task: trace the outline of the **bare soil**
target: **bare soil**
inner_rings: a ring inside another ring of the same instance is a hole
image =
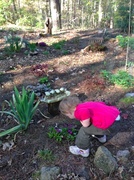
[[[119,103],[119,100],[128,92],[134,92],[134,88],[129,88],[125,89],[119,86],[109,84],[100,74],[101,70],[105,69],[114,73],[125,68],[126,50],[119,47],[115,39],[119,32],[117,31],[108,30],[106,40],[103,44],[107,47],[107,50],[94,52],[90,51],[86,52],[82,51],[90,42],[93,37],[98,35],[96,30],[79,31],[73,30],[61,32],[51,36],[39,37],[39,31],[32,32],[28,32],[24,35],[26,39],[33,42],[44,42],[48,45],[53,42],[58,42],[62,40],[67,40],[62,49],[55,50],[52,46],[38,47],[38,55],[31,56],[25,54],[25,48],[11,56],[7,56],[4,52],[5,43],[3,37],[9,33],[8,31],[2,31],[0,35],[0,74],[0,109],[2,109],[5,100],[11,100],[14,85],[21,91],[22,86],[27,87],[28,85],[32,85],[36,86],[40,78],[47,75],[52,88],[66,87],[73,94],[78,94],[82,101],[95,101],[93,100],[104,101],[111,105],[117,105],[121,112],[121,121],[114,124],[110,129],[110,134],[108,137],[108,141],[103,145],[109,149],[114,156],[115,156],[118,150],[131,149],[134,144],[134,125],[133,121],[134,113],[134,105],[125,106]],[[119,163],[119,169],[108,176],[101,170],[97,169],[94,165],[93,161],[96,150],[101,144],[95,139],[91,138],[90,156],[86,158],[75,156],[69,153],[68,147],[74,143],[65,141],[61,143],[57,143],[54,139],[49,139],[47,134],[49,126],[53,126],[66,123],[77,124],[78,129],[80,126],[74,119],[73,121],[62,115],[53,116],[48,113],[47,104],[40,102],[39,109],[44,115],[50,118],[44,118],[37,110],[32,122],[26,131],[9,136],[0,139],[0,180],[27,180],[38,179],[35,174],[43,166],[49,165],[60,166],[63,174],[73,172],[77,174],[81,173],[82,168],[86,167],[90,179],[95,180],[118,180],[122,179],[127,180],[132,180],[134,177],[133,155],[131,151],[129,159],[126,163]],[[7,129],[16,125],[15,121],[10,116],[1,115],[0,130]],[[53,152],[54,158],[52,161],[46,161],[38,157],[38,150],[48,149]],[[42,73],[33,70],[33,65],[44,64],[47,66]],[[130,51],[130,57],[131,61],[134,61],[134,52]],[[22,37],[25,32],[12,32]],[[10,146],[3,150],[3,145],[10,142]],[[65,55],[66,50],[68,50],[68,54]],[[134,74],[134,69],[132,73]]]

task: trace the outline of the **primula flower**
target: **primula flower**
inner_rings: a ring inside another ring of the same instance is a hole
[[[70,134],[74,133],[72,131],[72,130],[69,129],[68,132]]]
[[[62,129],[55,128],[55,129],[58,133],[62,132]]]

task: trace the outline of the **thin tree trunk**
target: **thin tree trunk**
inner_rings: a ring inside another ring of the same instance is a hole
[[[129,20],[128,33],[128,39],[127,48],[126,57],[125,70],[127,70],[128,62],[129,50],[130,36],[131,22],[131,11],[132,5],[132,1],[130,0],[129,11]]]
[[[101,26],[102,18],[103,14],[102,9],[102,0],[99,0],[99,4],[98,17],[98,22],[100,28]]]

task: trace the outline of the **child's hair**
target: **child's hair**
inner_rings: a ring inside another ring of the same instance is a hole
[[[70,112],[74,111],[75,107],[80,103],[81,103],[81,102],[77,96],[75,95],[71,95],[73,96],[69,96],[65,98],[61,101],[59,105],[59,109],[62,114],[66,114]]]

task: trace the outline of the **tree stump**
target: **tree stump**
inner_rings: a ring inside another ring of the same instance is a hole
[[[47,17],[45,23],[45,29],[47,34],[52,35],[52,21],[50,17]]]

